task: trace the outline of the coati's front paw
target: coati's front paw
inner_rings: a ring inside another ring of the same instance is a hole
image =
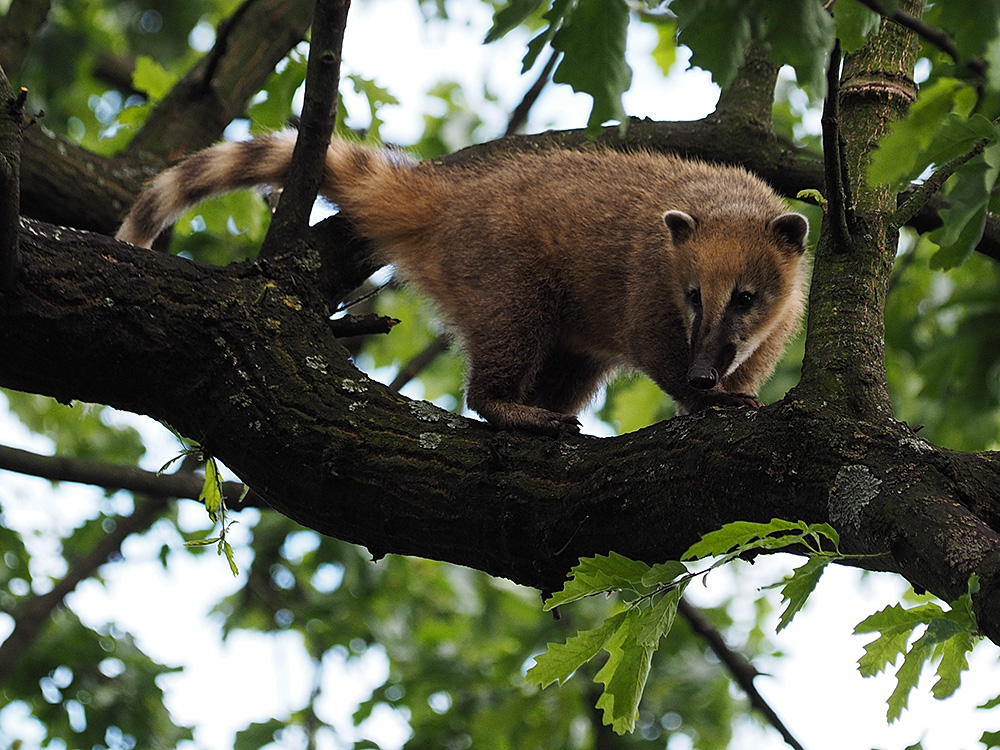
[[[699,393],[686,404],[683,413],[690,413],[713,406],[728,407],[750,407],[756,409],[760,408],[764,405],[754,396],[741,393],[731,393],[713,390]]]
[[[565,433],[579,433],[580,423],[576,416],[552,411],[538,407],[510,402],[489,401],[478,407],[472,407],[492,424],[500,429],[519,429],[555,437]]]

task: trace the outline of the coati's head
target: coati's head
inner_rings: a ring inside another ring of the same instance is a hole
[[[807,265],[805,251],[808,223],[801,214],[783,213],[755,222],[743,215],[732,219],[713,217],[703,222],[683,211],[671,210],[664,213],[663,220],[671,236],[675,302],[681,311],[690,348],[688,383],[697,389],[711,389],[745,362],[764,341],[776,333],[779,345],[797,328],[804,304],[803,290]]]

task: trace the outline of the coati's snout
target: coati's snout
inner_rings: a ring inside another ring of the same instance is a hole
[[[690,368],[687,374],[688,384],[695,388],[703,390],[708,390],[714,387],[718,383],[719,377],[718,371],[713,367],[707,367],[701,363]]]
[[[737,348],[731,343],[707,347],[698,345],[697,337],[692,343],[692,361],[686,375],[689,386],[701,390],[710,390],[716,386],[723,374],[727,373],[735,358]]]

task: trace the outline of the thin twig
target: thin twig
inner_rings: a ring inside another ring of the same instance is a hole
[[[95,485],[111,491],[120,490],[150,495],[162,495],[177,498],[187,498],[197,500],[203,487],[203,478],[193,474],[183,473],[161,474],[136,467],[76,458],[42,455],[16,448],[0,445],[0,469],[43,478],[52,481],[64,481]],[[227,481],[222,483],[224,495],[233,505],[243,492],[244,484],[234,481]],[[239,507],[261,507],[266,505],[259,496],[252,492],[244,498]]]
[[[549,80],[560,52],[553,51],[536,80],[526,93],[522,100],[514,109],[509,119],[505,134],[507,136],[515,134],[524,126],[531,108],[532,108]]]
[[[786,743],[796,750],[804,750],[802,745],[791,733],[753,684],[755,678],[760,674],[747,658],[730,648],[718,630],[706,619],[702,613],[685,599],[681,598],[678,605],[678,612],[698,635],[702,637],[734,678],[736,682],[747,695],[752,706],[762,713],[770,724],[780,733]]]
[[[927,202],[960,167],[983,152],[990,141],[987,137],[977,143],[970,151],[955,158],[938,168],[929,178],[916,188],[903,204],[898,207],[891,219],[892,226],[899,228],[908,222]]]
[[[389,389],[397,392],[431,364],[442,353],[447,350],[451,339],[445,334],[441,334],[436,337],[420,352],[413,357],[401,368],[393,381],[388,385]]]
[[[285,187],[261,248],[260,258],[272,257],[289,248],[303,237],[308,228],[308,221],[322,177],[325,164],[324,156],[335,124],[343,39],[351,0],[316,0],[301,122]]]
[[[841,251],[847,251],[852,245],[849,220],[851,202],[848,183],[845,179],[843,149],[839,127],[839,111],[841,52],[839,40],[835,40],[831,53],[827,74],[827,93],[821,121],[825,177],[828,193],[828,217],[833,228],[837,248]]]

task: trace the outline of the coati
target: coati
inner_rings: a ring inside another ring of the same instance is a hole
[[[328,147],[321,195],[333,202],[375,248],[380,262],[394,265],[399,275],[429,296],[462,344],[468,360],[467,405],[496,426],[553,434],[579,426],[575,415],[613,371],[629,367],[646,373],[688,413],[711,405],[760,407],[754,394],[773,369],[788,338],[797,330],[804,306],[806,218],[789,210],[764,182],[744,170],[651,153],[602,150],[516,153],[469,165],[445,167],[334,138]],[[116,237],[145,247],[186,209],[212,195],[260,184],[283,184],[296,138],[294,132],[281,132],[244,142],[223,143],[197,153],[157,176],[136,202]]]

